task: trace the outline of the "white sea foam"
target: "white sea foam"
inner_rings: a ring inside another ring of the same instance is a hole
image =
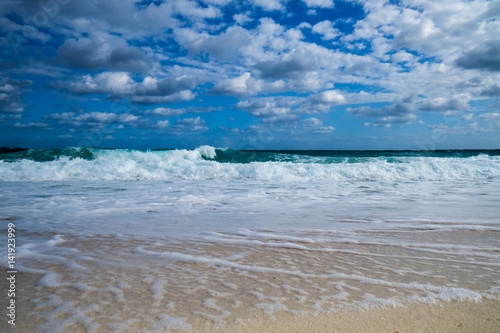
[[[191,325],[186,323],[184,318],[174,317],[170,317],[169,315],[165,314],[161,314],[158,321],[154,324],[154,327],[156,331],[187,331],[191,329]]]
[[[220,179],[224,180],[235,179],[245,179],[263,181],[288,182],[301,182],[327,180],[333,181],[348,180],[391,181],[452,180],[469,179],[482,180],[500,177],[500,157],[482,155],[468,158],[400,157],[397,164],[389,162],[384,158],[368,158],[355,163],[311,163],[315,158],[295,158],[294,162],[253,162],[244,164],[238,163],[220,163],[212,160],[216,155],[216,149],[209,146],[203,146],[194,150],[150,151],[103,150],[94,152],[95,158],[91,160],[63,156],[54,161],[38,162],[25,159],[12,162],[0,161],[0,181],[116,180],[127,180]]]

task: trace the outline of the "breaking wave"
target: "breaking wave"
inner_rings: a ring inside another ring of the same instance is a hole
[[[0,181],[48,181],[71,180],[133,180],[218,179],[222,180],[241,179],[261,181],[288,182],[356,180],[371,181],[429,181],[452,180],[484,180],[500,177],[500,157],[497,151],[448,151],[426,152],[407,151],[403,152],[385,151],[372,152],[360,151],[241,151],[203,146],[193,150],[136,150],[81,148],[53,149],[33,149],[0,152]]]

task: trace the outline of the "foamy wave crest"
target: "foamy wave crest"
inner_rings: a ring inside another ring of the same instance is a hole
[[[282,157],[270,161],[243,163],[220,162],[218,157],[228,150],[205,146],[192,150],[145,151],[93,149],[91,159],[78,157],[60,156],[56,159],[43,162],[25,158],[12,161],[0,161],[0,181],[47,181],[70,180],[137,180],[216,179],[226,180],[235,179],[244,179],[262,181],[287,182],[353,180],[378,181],[399,181],[482,180],[500,177],[500,157],[483,155],[463,158],[425,157],[399,157],[396,162],[392,157],[376,157],[360,159],[353,162],[344,159],[329,163],[294,158],[291,154],[284,161]]]

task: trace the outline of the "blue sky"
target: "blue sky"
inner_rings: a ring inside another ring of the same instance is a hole
[[[415,0],[411,1],[355,0],[247,0],[105,1],[43,0],[39,1],[3,0],[0,10],[0,146],[47,147],[90,146],[124,148],[192,148],[203,145],[241,149],[423,149],[500,148],[500,1]]]

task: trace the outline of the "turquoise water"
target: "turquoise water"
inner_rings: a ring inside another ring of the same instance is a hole
[[[403,150],[399,151],[391,150],[271,150],[238,150],[215,148],[215,156],[202,156],[202,158],[222,163],[280,162],[305,163],[359,163],[371,158],[382,158],[389,162],[396,162],[398,158],[419,157],[454,158],[464,158],[482,155],[491,156],[500,156],[500,150],[439,150],[425,151]],[[93,160],[102,152],[115,153],[150,152],[161,155],[174,149],[156,150],[133,150],[92,148],[88,147],[56,149],[34,149],[10,148],[2,147],[0,151],[0,161],[12,162],[26,159],[41,162],[54,161],[63,157]]]

